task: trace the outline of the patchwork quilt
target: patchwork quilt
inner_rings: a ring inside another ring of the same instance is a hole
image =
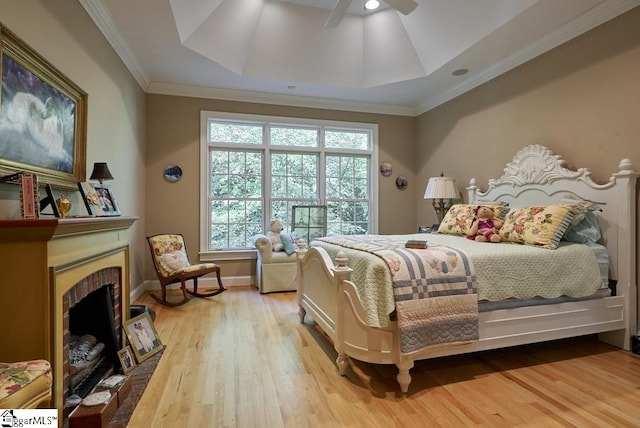
[[[447,343],[465,342],[478,339],[478,303],[476,278],[471,260],[461,251],[448,246],[430,245],[425,249],[414,249],[404,248],[406,238],[375,235],[341,235],[319,238],[318,240],[350,249],[364,251],[375,255],[386,262],[391,280],[398,324],[400,332],[400,348],[403,353],[410,353],[424,347]]]

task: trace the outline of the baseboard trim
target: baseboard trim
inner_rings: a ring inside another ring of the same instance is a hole
[[[161,290],[160,282],[156,279],[154,280],[146,280],[130,291],[130,301],[134,301],[141,296],[144,292],[152,290]],[[227,287],[242,286],[246,286],[250,285],[255,287],[255,276],[245,276],[227,277],[222,277],[223,286]],[[198,280],[199,289],[205,287],[218,287],[217,278],[203,277]],[[172,284],[167,287],[167,289],[178,289],[180,285],[178,284]],[[192,281],[187,281],[187,287],[191,287]]]

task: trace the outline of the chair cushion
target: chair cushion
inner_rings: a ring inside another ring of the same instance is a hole
[[[278,263],[294,263],[294,265],[297,261],[297,255],[295,254],[291,254],[289,255],[284,252],[274,252],[271,257],[271,261],[267,264]]]
[[[45,360],[34,360],[14,363],[0,363],[0,408],[10,409],[13,408],[36,407],[37,402],[33,403],[34,398],[46,399],[50,394],[52,379],[51,366],[49,362]]]
[[[194,265],[189,265],[189,266],[182,269],[180,270],[183,272],[187,273],[199,271],[207,269],[211,269],[216,267],[219,265],[212,263],[202,263]]]

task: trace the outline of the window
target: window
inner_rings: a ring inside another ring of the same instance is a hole
[[[292,207],[298,205],[327,205],[327,232],[344,234],[377,233],[377,207],[375,195],[377,191],[377,175],[374,170],[377,160],[377,126],[373,124],[349,123],[211,112],[202,111],[201,116],[201,252],[226,251],[239,251],[252,248],[251,240],[254,235],[266,232],[271,218],[277,218],[282,221],[286,230],[291,230]]]

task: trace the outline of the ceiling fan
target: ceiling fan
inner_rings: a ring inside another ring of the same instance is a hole
[[[342,20],[346,12],[350,5],[352,0],[338,0],[336,5],[325,24],[325,27],[330,28],[338,26]],[[413,11],[419,4],[413,0],[384,0],[388,5],[405,15],[407,15]]]

